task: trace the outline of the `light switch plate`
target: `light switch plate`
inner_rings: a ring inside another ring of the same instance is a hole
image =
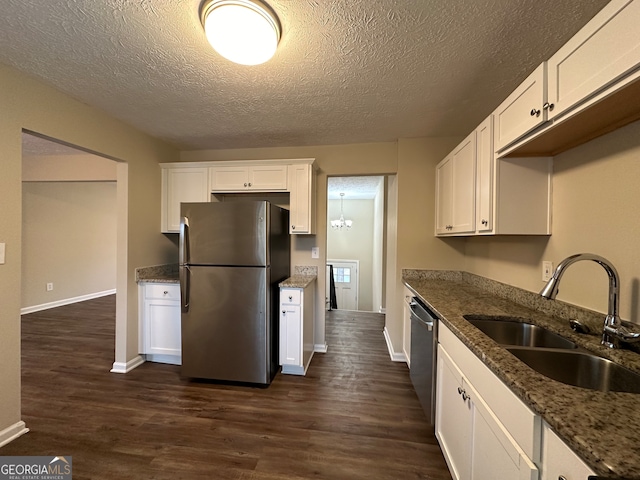
[[[0,244],[0,264],[5,264],[5,243],[3,242],[1,243]]]
[[[312,247],[312,258],[314,259],[318,259],[319,257],[319,247]]]
[[[542,264],[542,280],[545,281],[551,280],[550,279],[553,274],[553,263],[549,261],[543,261]]]

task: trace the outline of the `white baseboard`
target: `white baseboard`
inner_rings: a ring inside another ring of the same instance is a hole
[[[378,313],[385,314],[386,314],[386,308],[385,308],[381,306],[380,305],[378,312]]]
[[[108,291],[97,292],[80,296],[69,298],[43,304],[27,307],[21,309],[21,315],[32,313],[62,306],[80,302],[115,294],[117,289],[107,290]]]
[[[109,371],[112,373],[118,373],[122,374],[127,373],[146,362],[142,356],[139,355],[125,363],[119,362],[114,362],[111,370]]]
[[[4,446],[12,441],[30,431],[29,430],[23,421],[20,421],[6,428],[0,432],[0,447]]]
[[[314,347],[314,352],[322,353],[326,353],[328,349],[328,345],[325,343],[323,344],[315,344]]]
[[[387,329],[385,325],[383,332],[384,337],[387,345],[391,360],[395,362],[406,362],[404,353],[397,353],[393,351],[393,347],[390,338],[390,337]]]

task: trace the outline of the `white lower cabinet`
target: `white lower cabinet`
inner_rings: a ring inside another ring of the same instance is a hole
[[[542,473],[541,480],[585,480],[591,475],[596,474],[557,436],[549,426],[545,423],[542,430]]]
[[[139,310],[140,314],[139,323],[139,352],[145,356],[146,360],[162,363],[181,364],[181,325],[180,292],[179,284],[155,283],[142,283],[139,287],[140,295]]]
[[[436,434],[454,479],[461,480],[471,479],[482,480],[486,479],[499,480],[538,480],[538,469],[496,417],[486,403],[457,366],[443,347],[439,344],[438,355],[438,388],[436,422]]]
[[[314,351],[314,328],[315,280],[303,288],[284,287],[280,288],[279,358],[283,374],[305,375]]]

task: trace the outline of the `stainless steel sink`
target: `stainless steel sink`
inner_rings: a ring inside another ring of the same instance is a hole
[[[577,348],[576,344],[569,340],[545,328],[521,321],[513,317],[488,317],[476,315],[464,315],[465,319],[499,344],[503,345],[552,348],[569,349],[573,349]]]
[[[640,393],[640,375],[604,358],[579,350],[561,350],[506,347],[512,354],[538,372],[554,380],[571,385],[604,392],[619,392]]]

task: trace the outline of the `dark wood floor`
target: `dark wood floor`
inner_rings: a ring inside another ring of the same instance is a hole
[[[115,297],[108,297],[23,316],[22,389],[23,418],[31,432],[0,449],[0,455],[72,455],[75,480],[94,479],[237,479],[241,480],[310,479],[450,479],[443,457],[411,386],[406,365],[390,362],[382,333],[383,315],[333,311],[327,318],[328,354],[316,354],[305,378],[279,374],[267,389],[193,382],[181,378],[178,366],[146,363],[126,375],[108,373],[114,358]]]

